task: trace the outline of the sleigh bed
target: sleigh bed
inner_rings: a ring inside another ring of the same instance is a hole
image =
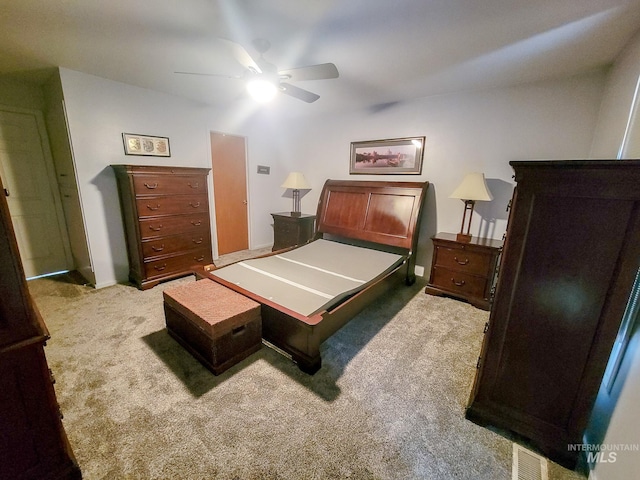
[[[260,303],[264,340],[295,361],[303,372],[314,374],[321,366],[320,345],[371,302],[397,284],[404,282],[410,285],[415,281],[415,254],[421,214],[428,182],[393,182],[328,180],[325,184],[318,203],[316,233],[313,241],[303,246],[274,252],[265,256],[236,263],[204,273],[207,277]]]

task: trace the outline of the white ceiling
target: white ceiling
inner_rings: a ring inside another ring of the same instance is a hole
[[[333,61],[340,73],[339,79],[295,83],[322,96],[312,105],[283,95],[277,100],[279,107],[317,112],[356,106],[374,107],[408,99],[458,91],[494,87],[578,74],[610,64],[640,26],[640,0],[217,0],[0,0],[0,74],[24,81],[40,81],[48,68],[58,66],[215,105],[227,105],[243,94],[243,82],[234,79],[178,75],[179,70],[236,74],[243,72],[224,38],[242,44],[250,54],[258,56],[250,41],[266,37],[273,45],[264,57],[281,69]]]

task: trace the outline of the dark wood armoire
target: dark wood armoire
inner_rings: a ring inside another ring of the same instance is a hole
[[[44,345],[49,336],[47,329],[30,297],[5,197],[5,191],[0,181],[0,479],[80,479],[81,474],[66,437],[53,385],[53,377],[48,367],[44,352]]]
[[[575,161],[512,161],[516,183],[494,300],[466,415],[474,422],[506,429],[523,436],[550,458],[570,468],[575,467],[579,452],[570,445],[583,443],[583,436],[640,264],[640,160]]]

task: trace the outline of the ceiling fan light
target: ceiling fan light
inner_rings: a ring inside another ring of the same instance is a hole
[[[252,98],[259,102],[264,103],[271,101],[275,96],[278,90],[276,85],[268,80],[263,78],[255,78],[248,81],[246,85],[248,91]]]

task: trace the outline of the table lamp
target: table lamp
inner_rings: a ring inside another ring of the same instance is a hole
[[[461,183],[448,198],[456,198],[464,201],[465,206],[460,233],[457,234],[457,241],[462,242],[470,242],[472,237],[470,233],[469,234],[474,207],[476,201],[490,201],[494,198],[489,190],[483,173],[474,172],[466,175]],[[465,234],[464,231],[467,210],[470,210],[466,232]]]
[[[300,205],[300,189],[311,189],[311,187],[308,183],[303,174],[299,172],[291,172],[281,186],[282,188],[293,189],[293,210],[291,213],[292,216],[301,216]]]

